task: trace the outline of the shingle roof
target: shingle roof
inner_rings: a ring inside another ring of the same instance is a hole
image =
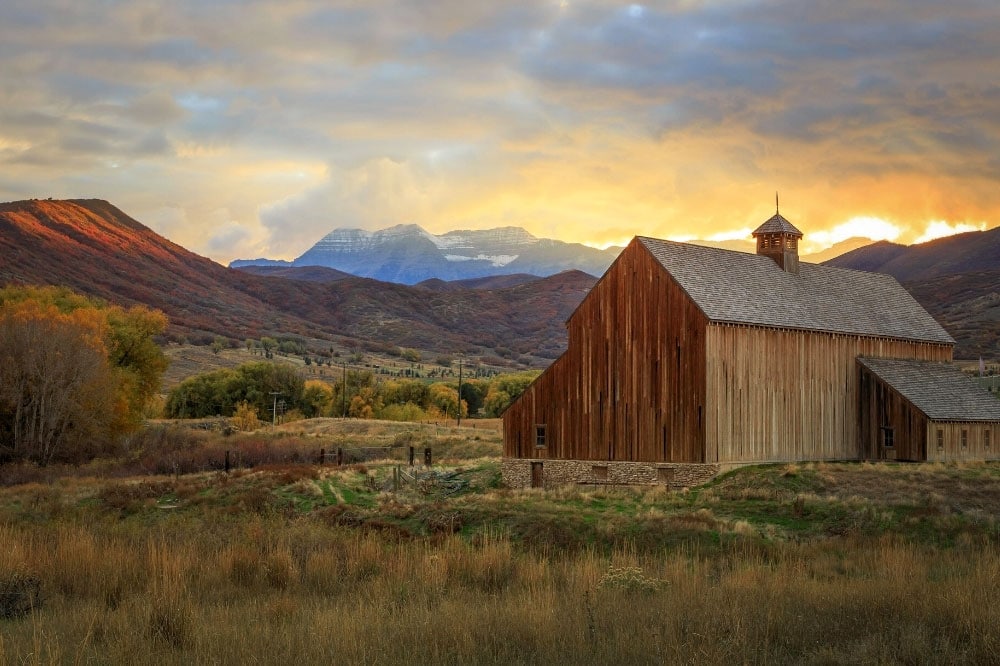
[[[751,234],[755,237],[758,235],[768,233],[784,233],[794,235],[800,238],[804,235],[786,219],[778,213],[766,221]]]
[[[800,263],[798,274],[784,272],[770,257],[643,237],[637,240],[645,246],[687,293],[706,316],[712,321],[832,332],[950,344],[955,342],[892,276]]]
[[[932,420],[939,421],[1000,421],[1000,401],[965,375],[952,364],[939,362],[859,357],[858,362],[888,384]]]

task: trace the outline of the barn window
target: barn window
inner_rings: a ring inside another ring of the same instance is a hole
[[[968,432],[965,428],[961,432],[961,448],[966,450],[968,443]]]
[[[547,444],[546,437],[546,426],[543,424],[539,424],[535,426],[536,442],[535,440],[536,448],[545,448]]]
[[[674,468],[661,467],[657,469],[657,476],[660,483],[668,484],[672,484],[674,480]]]
[[[608,480],[608,465],[596,465],[592,467],[592,474],[595,480]]]
[[[882,427],[883,437],[883,446],[886,448],[894,448],[894,430],[889,427]]]
[[[987,429],[983,433],[983,442],[985,450],[989,450],[991,445],[991,431]]]
[[[937,429],[936,434],[937,449],[940,451],[944,449],[944,434],[943,429]]]

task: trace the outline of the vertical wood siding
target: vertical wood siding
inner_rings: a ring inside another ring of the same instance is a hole
[[[868,369],[859,365],[859,401],[858,442],[861,457],[872,460],[891,459],[911,461],[923,461],[927,459],[927,445],[928,419],[921,411]],[[892,428],[894,444],[893,451],[883,448],[884,438],[883,430],[887,427]]]
[[[997,438],[1000,434],[1000,423],[992,422],[930,422],[927,426],[927,447],[928,461],[985,460],[999,460]],[[937,449],[937,430],[942,430],[943,440],[943,448]],[[990,447],[987,451],[984,445],[984,434],[990,431]],[[961,445],[961,434],[963,430],[967,432],[967,444],[964,449]]]
[[[633,240],[568,321],[569,348],[504,414],[505,456],[521,458],[693,462],[704,462],[705,334],[707,319],[642,244]],[[546,447],[535,447],[535,427],[546,425]]]
[[[709,417],[706,436],[709,449],[717,452],[718,458],[708,462],[756,462],[837,459],[856,459],[862,456],[858,446],[859,401],[856,359],[858,355],[933,360],[951,360],[951,346],[945,345],[836,334],[732,325],[712,324],[707,329],[707,390]]]

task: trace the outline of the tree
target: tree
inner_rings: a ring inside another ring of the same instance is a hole
[[[456,388],[444,383],[436,383],[429,386],[429,397],[430,407],[437,410],[443,417],[456,417],[458,413],[458,392]],[[467,404],[463,401],[461,401],[462,417],[467,415]]]
[[[153,338],[164,330],[167,320],[161,313],[142,307],[125,309],[57,287],[7,287],[0,290],[0,443],[6,457],[27,458],[43,464],[56,460],[79,461],[94,456],[115,443],[119,434],[139,426],[145,409],[157,391],[166,360]]]
[[[232,419],[232,425],[236,430],[244,432],[249,432],[260,428],[260,423],[256,407],[250,405],[246,400],[237,404]]]
[[[331,411],[334,394],[333,388],[325,382],[317,380],[309,380],[305,382],[302,399],[302,412],[306,418],[311,418],[329,415]]]
[[[290,365],[262,361],[244,364],[234,369],[221,369],[189,378],[173,389],[168,396],[164,411],[167,418],[196,418],[219,415],[231,416],[240,402],[246,401],[261,414],[270,414],[274,400],[273,393],[278,393],[289,409],[300,409],[305,413],[308,408],[303,399],[304,391],[304,381]]]
[[[484,400],[484,410],[488,416],[497,417],[540,375],[540,371],[526,371],[524,372],[499,375],[492,379]]]
[[[265,358],[272,358],[272,350],[276,348],[278,344],[274,338],[264,336],[260,340],[260,345],[264,352]]]
[[[216,335],[211,345],[211,347],[213,354],[218,355],[222,350],[228,346],[228,340],[224,337]]]

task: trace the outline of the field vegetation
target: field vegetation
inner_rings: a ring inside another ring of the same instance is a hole
[[[504,489],[500,483],[498,429],[317,418],[247,437],[155,428],[142,449],[184,451],[208,461],[237,446],[261,456],[252,468],[166,473],[106,463],[68,469],[49,466],[38,479],[5,477],[0,503],[0,662],[19,663],[444,663],[988,663],[1000,649],[999,559],[1000,465],[806,464],[738,469],[701,488],[571,486],[544,491]],[[291,462],[338,445],[355,451],[384,449],[378,459],[343,466]],[[408,446],[435,451],[432,468],[406,466]]]
[[[501,374],[485,379],[466,376],[460,387],[457,377],[425,377],[407,376],[383,377],[371,369],[345,369],[334,377],[321,375],[312,379],[293,364],[266,360],[245,363],[233,368],[224,367],[187,378],[171,389],[165,401],[163,415],[169,418],[201,418],[213,416],[234,416],[239,408],[250,409],[261,419],[272,420],[279,398],[285,421],[313,417],[345,417],[402,421],[440,420],[482,414],[495,418],[539,375],[538,371]]]

